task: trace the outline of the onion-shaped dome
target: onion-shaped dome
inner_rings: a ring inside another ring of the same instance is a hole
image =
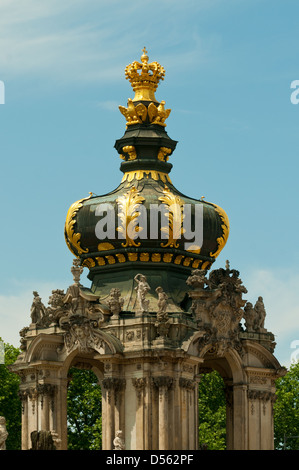
[[[170,113],[170,109],[165,109],[165,101],[157,102],[154,93],[160,80],[164,79],[165,71],[157,62],[149,63],[145,48],[140,62],[134,62],[125,68],[126,78],[130,80],[135,94],[134,99],[129,99],[127,107],[119,106],[120,110],[126,119],[126,129],[123,136],[114,145],[122,160],[120,168],[124,175],[118,187],[110,193],[100,196],[90,195],[72,204],[67,214],[65,226],[65,239],[70,250],[89,270],[89,277],[93,282],[92,290],[108,293],[111,287],[116,284],[125,286],[129,279],[132,285],[135,274],[143,272],[153,287],[162,286],[178,302],[182,302],[186,288],[185,281],[192,269],[209,269],[225,245],[229,234],[229,222],[225,211],[215,204],[191,198],[183,194],[173,186],[169,174],[173,165],[168,160],[178,144],[167,135],[165,122]]]

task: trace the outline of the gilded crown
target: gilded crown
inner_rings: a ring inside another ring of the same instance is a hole
[[[154,62],[148,63],[149,58],[147,54],[146,48],[144,48],[141,57],[141,62],[135,61],[131,64],[127,65],[125,69],[125,76],[130,82],[135,94],[133,101],[138,101],[143,100],[148,101],[152,101],[157,102],[154,93],[158,86],[160,80],[164,80],[165,70],[158,62]]]

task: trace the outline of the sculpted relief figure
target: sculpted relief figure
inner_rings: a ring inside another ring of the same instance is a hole
[[[144,313],[148,312],[149,306],[149,300],[146,300],[146,295],[150,289],[150,287],[148,283],[147,282],[147,277],[142,274],[137,274],[134,279],[137,283],[137,287],[135,287],[136,293],[137,291],[137,299],[139,311],[140,313]]]
[[[6,450],[6,440],[8,436],[8,433],[6,427],[6,421],[5,417],[1,416],[0,417],[0,450]]]

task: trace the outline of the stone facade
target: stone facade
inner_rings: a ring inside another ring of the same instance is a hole
[[[67,414],[66,403],[69,368],[73,366],[92,369],[97,376],[102,389],[103,450],[114,449],[117,435],[122,440],[125,450],[198,450],[198,383],[202,374],[216,369],[225,380],[227,401],[227,448],[236,450],[273,449],[273,402],[275,398],[275,380],[285,372],[272,353],[275,346],[273,334],[264,329],[265,311],[261,297],[257,307],[248,306],[242,295],[247,292],[236,270],[231,270],[227,262],[226,268],[212,271],[208,277],[206,271],[194,270],[186,280],[186,293],[191,301],[189,311],[167,312],[167,298],[159,288],[156,292],[157,308],[154,312],[145,310],[147,291],[133,290],[137,300],[136,311],[122,312],[121,290],[115,289],[104,304],[79,282],[78,272],[80,268],[76,260],[72,268],[75,283],[65,292],[58,290],[53,292],[47,308],[35,292],[31,317],[32,323],[20,332],[22,352],[12,369],[21,377],[20,394],[22,402],[22,449],[31,449],[31,432],[50,430],[56,450],[67,449]]]

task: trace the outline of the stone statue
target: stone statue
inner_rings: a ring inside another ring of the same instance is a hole
[[[163,290],[162,287],[158,287],[156,288],[156,292],[158,295],[158,311],[157,313],[158,315],[166,312],[168,296],[167,295]]]
[[[115,450],[125,450],[125,445],[124,441],[122,437],[122,432],[123,431],[119,430],[116,432],[116,436],[113,441],[114,449]]]
[[[163,291],[162,287],[158,287],[157,286],[156,291],[158,295],[158,301],[157,322],[156,320],[155,325],[157,328],[157,332],[159,336],[163,337],[167,337],[168,335],[169,330],[170,326],[169,316],[167,312],[166,313],[167,306],[167,302],[168,298],[167,294]]]
[[[112,318],[118,318],[121,311],[124,303],[124,299],[122,298],[121,297],[121,293],[119,289],[118,288],[114,288],[110,290],[110,295],[108,299],[108,306],[112,314]]]
[[[6,440],[8,436],[8,433],[6,427],[6,421],[5,417],[1,416],[0,417],[0,450],[6,450]]]
[[[33,302],[31,308],[31,317],[32,323],[36,324],[41,323],[46,312],[46,310],[44,306],[38,293],[39,292],[34,291],[33,293],[34,297]]]
[[[149,283],[148,285],[146,277],[142,274],[137,274],[134,279],[137,283],[137,287],[135,287],[135,289],[137,293],[137,299],[140,312],[143,313],[148,312],[149,306],[149,300],[146,300],[146,295],[150,288]]]
[[[254,307],[254,308],[256,312],[256,326],[259,332],[265,332],[264,324],[266,315],[263,299],[260,295]]]
[[[259,296],[254,308],[252,302],[247,302],[244,308],[244,312],[245,326],[247,331],[252,332],[257,332],[262,333],[268,331],[264,328],[264,324],[266,315],[263,298]]]
[[[244,307],[244,314],[245,324],[246,330],[250,332],[255,330],[255,325],[256,313],[251,302],[247,302],[245,306]]]

